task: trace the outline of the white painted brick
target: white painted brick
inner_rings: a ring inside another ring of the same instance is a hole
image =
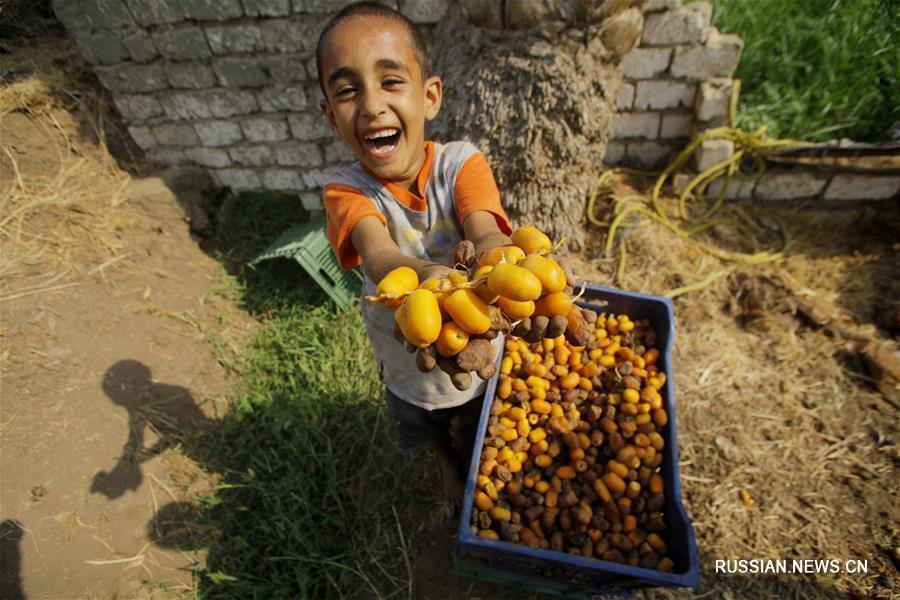
[[[304,166],[308,167],[321,166],[323,162],[322,154],[319,148],[315,143],[291,141],[280,145],[274,148],[276,163],[282,166]]]
[[[697,147],[694,157],[696,162],[696,167],[698,171],[702,171],[718,163],[731,157],[734,151],[734,144],[731,140],[721,139],[711,139],[703,142]]]
[[[325,162],[329,164],[350,162],[354,160],[354,156],[345,143],[341,139],[336,139],[324,145],[324,150]]]
[[[647,112],[639,113],[618,113],[613,116],[612,125],[612,135],[614,139],[639,138],[656,139],[659,131],[660,117],[659,113]]]
[[[693,115],[688,113],[680,114],[666,114],[662,116],[661,128],[659,137],[665,139],[678,138],[687,137],[691,135],[693,123]]]
[[[323,210],[323,206],[321,193],[317,192],[305,192],[300,195],[301,202],[304,208],[309,211],[319,211]]]
[[[668,68],[672,53],[672,48],[635,48],[625,56],[621,63],[623,74],[627,79],[651,79],[661,74]]]
[[[635,86],[629,83],[623,83],[618,96],[616,104],[616,110],[629,110],[633,104],[635,93]]]
[[[681,82],[665,80],[646,80],[637,82],[636,95],[633,108],[637,110],[652,110],[693,106],[696,90],[694,86]]]
[[[142,120],[151,118],[159,115],[163,113],[163,109],[159,102],[152,96],[140,95],[115,95],[114,98],[115,103],[123,117],[128,121]]]
[[[164,165],[174,166],[183,164],[185,159],[183,150],[169,147],[163,148],[154,148],[147,152],[148,159],[149,158]]]
[[[829,200],[833,199],[844,200],[877,200],[894,198],[900,191],[900,176],[882,176],[862,174],[847,174],[836,174],[825,191],[824,198]]]
[[[242,145],[230,148],[229,153],[233,160],[239,164],[251,166],[266,166],[274,164],[275,160],[270,145],[266,144],[260,145]]]
[[[237,123],[229,121],[218,121],[199,122],[194,124],[195,129],[201,142],[204,146],[215,147],[229,145],[242,139],[242,135],[240,127]]]
[[[261,184],[257,172],[251,169],[237,168],[227,168],[225,169],[217,169],[212,172],[214,178],[220,187],[228,187],[236,191],[253,190],[261,189]]]
[[[817,196],[823,191],[828,181],[826,177],[803,171],[777,172],[769,170],[761,177],[756,186],[754,193],[755,198],[763,200],[781,200],[807,198]]]
[[[706,2],[697,1],[689,4],[672,11],[653,13],[647,15],[644,28],[641,46],[668,46],[676,44],[697,43],[702,43],[706,41],[711,15],[711,6]]]
[[[128,130],[132,138],[137,144],[141,148],[146,151],[156,145],[157,141],[150,128],[138,126],[129,126]]]
[[[436,23],[446,14],[448,7],[448,0],[402,0],[400,4],[400,11],[416,24],[427,24]]]
[[[700,81],[715,77],[731,77],[738,65],[743,47],[743,40],[735,34],[722,35],[715,28],[711,28],[709,38],[706,44],[702,46],[683,46],[677,47],[669,70],[673,76],[694,81]]]
[[[241,123],[241,126],[247,139],[252,142],[273,141],[281,141],[289,138],[289,133],[287,123],[282,117],[272,116],[268,117],[257,117],[244,119]]]
[[[325,168],[323,169],[313,169],[305,170],[302,176],[306,188],[321,188],[333,181],[334,174],[336,169],[332,168]]]
[[[179,92],[163,95],[160,99],[163,107],[167,116],[174,120],[188,120],[209,118],[213,116],[209,106],[204,97],[193,93],[180,93]]]
[[[231,160],[227,152],[223,150],[214,148],[191,148],[184,151],[186,158],[200,165],[208,167],[226,167],[231,164]]]
[[[729,97],[733,83],[732,79],[720,78],[702,82],[699,87],[695,104],[695,115],[698,121],[705,122],[719,122],[727,118]]]
[[[324,139],[333,137],[332,133],[327,124],[323,115],[317,111],[305,113],[289,115],[288,119],[293,137],[305,141],[310,141]]]
[[[757,181],[756,179],[743,180],[733,177],[729,180],[728,188],[725,194],[725,199],[730,200],[748,200],[752,198]],[[724,177],[711,182],[707,188],[707,196],[713,200],[717,199],[722,191],[724,183]]]
[[[630,143],[629,142],[626,155],[629,163],[647,168],[661,165],[668,157],[674,153],[676,148],[651,141]]]
[[[263,187],[267,189],[285,191],[296,191],[304,189],[306,187],[300,175],[296,170],[288,169],[268,169],[261,172]]]
[[[626,145],[621,143],[613,142],[608,142],[603,158],[603,163],[607,165],[615,165],[621,163],[625,156],[626,152]]]

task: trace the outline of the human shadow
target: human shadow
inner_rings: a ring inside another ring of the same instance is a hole
[[[24,525],[16,519],[6,519],[0,523],[0,597],[4,600],[24,600],[25,596],[23,590],[21,578],[21,556],[20,543],[24,536]]]
[[[151,370],[139,361],[127,359],[117,362],[105,372],[101,383],[103,391],[115,405],[125,408],[128,412],[129,435],[118,461],[110,471],[102,470],[95,474],[89,490],[93,493],[100,493],[111,499],[120,497],[128,490],[137,490],[143,479],[141,464],[200,431],[207,430],[215,426],[215,421],[204,415],[195,402],[189,390],[180,386],[157,382],[151,376]],[[144,447],[148,428],[159,439],[149,448]]]

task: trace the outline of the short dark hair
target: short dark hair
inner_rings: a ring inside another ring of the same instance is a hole
[[[421,30],[407,17],[398,11],[377,2],[369,1],[361,1],[348,5],[338,12],[325,26],[320,34],[316,49],[316,62],[318,79],[324,96],[326,96],[322,70],[322,50],[324,41],[327,36],[336,26],[342,22],[358,16],[379,17],[395,21],[404,26],[409,34],[420,69],[423,80],[431,75],[431,63],[426,40]]]

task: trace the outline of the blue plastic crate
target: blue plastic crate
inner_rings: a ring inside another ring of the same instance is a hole
[[[559,595],[581,595],[587,592],[610,592],[649,587],[697,587],[699,580],[698,559],[694,532],[682,502],[678,462],[674,383],[671,354],[674,337],[674,316],[671,300],[661,297],[629,292],[588,284],[580,305],[602,312],[627,314],[633,319],[649,319],[657,334],[660,357],[657,363],[667,376],[664,392],[664,403],[670,420],[662,433],[666,446],[661,471],[664,479],[666,502],[663,513],[668,528],[664,537],[675,568],[668,573],[591,558],[580,557],[503,541],[494,541],[472,534],[470,530],[475,482],[492,402],[500,375],[490,379],[480,420],[464,498],[457,543],[457,572],[468,576],[486,574],[484,579],[497,580],[489,573],[520,577],[524,588],[535,589],[534,581],[546,582],[541,590]]]

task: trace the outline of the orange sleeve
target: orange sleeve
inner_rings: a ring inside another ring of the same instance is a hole
[[[361,259],[359,254],[352,244],[351,239],[352,232],[359,220],[366,216],[372,215],[379,219],[383,224],[387,224],[385,217],[377,210],[373,202],[358,190],[349,186],[334,184],[326,186],[323,192],[323,204],[327,217],[327,236],[330,244],[342,268],[351,269],[360,264]]]
[[[462,224],[470,213],[485,209],[493,214],[501,232],[509,236],[512,232],[508,218],[500,202],[500,194],[490,167],[482,153],[478,152],[469,157],[460,169],[455,182],[454,191],[457,214]]]

